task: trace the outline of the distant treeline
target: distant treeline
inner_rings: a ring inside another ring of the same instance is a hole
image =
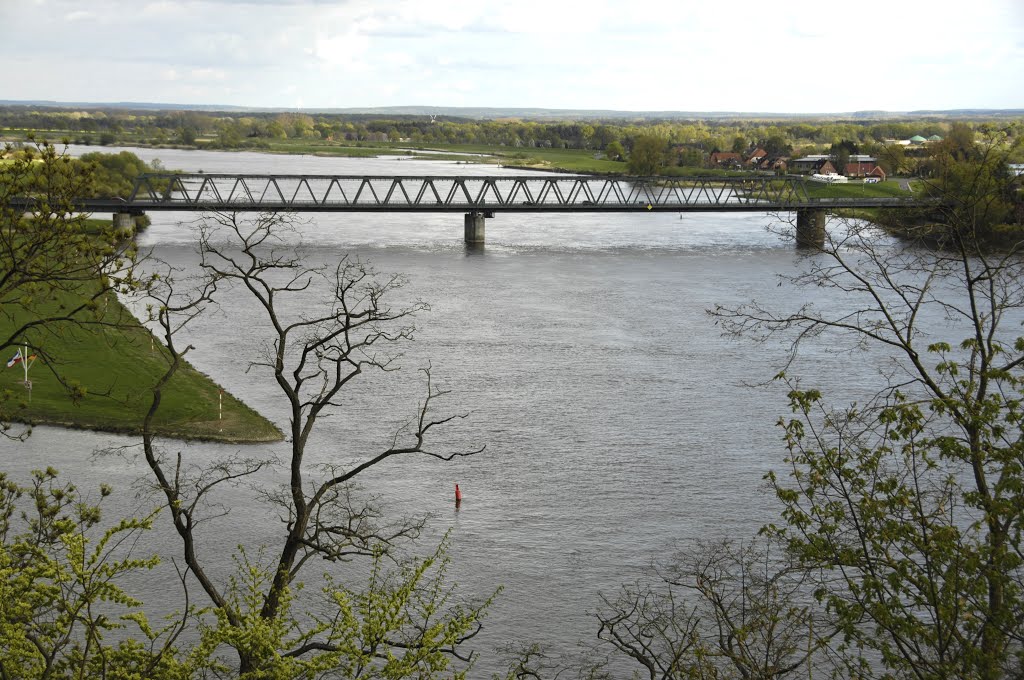
[[[166,111],[115,109],[73,109],[19,106],[0,106],[0,132],[11,138],[31,130],[53,139],[92,144],[182,145],[224,149],[267,148],[282,140],[303,140],[344,144],[473,145],[521,148],[557,148],[631,152],[638,139],[655,136],[674,151],[680,165],[699,165],[713,151],[742,152],[762,147],[769,155],[788,156],[825,152],[844,142],[854,145],[863,153],[882,154],[888,140],[904,140],[914,136],[947,136],[953,126],[966,127],[983,137],[1001,137],[1011,142],[1024,135],[1024,118],[993,117],[988,119],[946,121],[929,117],[918,120],[727,120],[655,120],[627,121],[616,119],[586,121],[480,120],[457,117],[400,115],[382,117],[369,114],[310,114],[301,113]]]

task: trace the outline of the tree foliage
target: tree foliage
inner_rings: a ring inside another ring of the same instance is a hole
[[[47,143],[17,149],[6,147],[7,162],[0,164],[0,313],[5,331],[0,337],[0,352],[12,346],[27,346],[68,389],[72,398],[80,394],[79,388],[60,376],[60,360],[48,351],[48,338],[66,331],[69,326],[135,324],[134,320],[96,313],[108,295],[140,289],[146,283],[137,276],[138,253],[130,234],[120,233],[111,225],[94,227],[80,211],[76,201],[91,195],[96,186],[92,164],[77,162]]]
[[[158,170],[158,168],[141,160],[137,155],[128,151],[122,151],[116,154],[96,152],[83,154],[78,161],[87,165],[93,183],[86,194],[78,198],[111,197],[129,198],[133,189],[135,179],[141,174]]]
[[[0,126],[13,130],[58,130],[80,143],[101,143],[112,139],[157,144],[177,143],[212,148],[266,148],[270,143],[288,139],[344,144],[373,144],[405,140],[411,145],[474,144],[521,148],[605,149],[616,140],[628,148],[639,135],[651,134],[665,138],[667,144],[709,154],[713,149],[730,150],[738,136],[766,150],[770,156],[826,152],[831,145],[847,139],[872,154],[887,140],[905,140],[915,135],[957,136],[957,126],[977,134],[1001,133],[1014,140],[1024,133],[1024,118],[997,115],[963,119],[842,120],[743,119],[712,117],[700,120],[666,116],[639,116],[630,119],[608,118],[596,113],[591,120],[580,120],[576,113],[564,120],[533,120],[514,117],[500,120],[478,119],[468,115],[400,115],[320,113],[163,111],[119,109],[33,109],[0,106]],[[928,146],[911,149],[911,166],[928,152]]]
[[[958,241],[974,242],[976,247],[985,247],[1000,241],[1005,245],[1014,246],[1015,237],[1011,230],[1008,244],[1003,234],[1006,225],[1019,221],[1017,188],[1007,162],[1014,149],[996,140],[987,140],[985,144],[976,143],[972,141],[960,144],[953,138],[946,140],[935,149],[929,165],[930,179],[927,188],[929,195],[942,200],[944,205],[937,213],[938,222],[946,228],[940,230],[942,245],[951,244],[955,248]]]
[[[634,141],[628,158],[627,170],[630,174],[640,176],[654,176],[660,174],[662,169],[666,162],[667,143],[665,139],[656,135],[640,135]]]
[[[941,249],[924,242],[882,243],[867,225],[852,221],[835,227],[807,272],[791,282],[826,289],[842,297],[834,309],[807,305],[786,314],[753,303],[737,309],[717,308],[713,313],[729,332],[758,337],[792,333],[794,351],[820,334],[849,335],[860,344],[887,350],[897,363],[873,400],[860,407],[834,411],[822,406],[820,393],[789,383],[795,418],[783,421],[788,453],[788,475],[769,478],[783,507],[783,523],[772,528],[807,568],[822,573],[816,596],[840,621],[846,654],[869,648],[880,656],[882,668],[898,676],[949,678],[997,678],[1019,673],[1024,637],[1021,534],[1024,527],[1024,432],[1021,412],[1024,347],[1016,322],[1024,308],[1024,262],[1015,249],[990,251],[976,237],[987,212],[967,208],[997,199],[990,184],[946,184],[948,230]],[[869,676],[882,671],[865,663],[857,672]],[[946,335],[936,337],[936,324],[944,321]]]
[[[118,583],[125,575],[154,567],[156,557],[134,557],[129,549],[139,533],[152,527],[153,515],[142,519],[126,518],[103,528],[100,502],[93,502],[73,485],[59,481],[55,469],[33,472],[30,486],[23,488],[0,472],[0,678],[170,678],[183,677],[172,648],[182,623],[175,620],[162,629],[152,629],[141,608],[142,603],[127,593]],[[106,485],[99,490],[100,500],[112,491]]]
[[[94,678],[101,680],[185,680],[193,678],[238,678],[246,680],[292,680],[296,678],[465,678],[468,670],[452,668],[452,650],[474,633],[487,603],[468,609],[450,606],[451,589],[445,584],[448,545],[445,539],[432,555],[395,566],[376,550],[366,587],[355,589],[325,575],[311,611],[296,614],[292,589],[284,591],[278,616],[270,618],[261,615],[262,592],[275,576],[260,550],[253,560],[243,548],[236,557],[237,568],[224,590],[230,609],[191,605],[183,589],[182,609],[156,627],[146,618],[142,602],[122,587],[124,578],[152,569],[159,561],[156,556],[138,557],[132,552],[140,533],[151,530],[156,513],[144,518],[126,518],[111,524],[102,516],[101,503],[113,490],[101,485],[96,503],[71,484],[61,482],[55,469],[33,472],[30,485],[23,488],[0,473],[0,678],[7,680]],[[221,655],[224,647],[245,651],[255,664],[242,672]],[[243,614],[241,620],[232,622],[229,611]],[[182,642],[186,630],[195,642]],[[188,575],[180,573],[184,590]]]
[[[608,144],[605,148],[605,155],[609,160],[620,161],[624,159],[626,155],[625,150],[620,142],[616,140]]]

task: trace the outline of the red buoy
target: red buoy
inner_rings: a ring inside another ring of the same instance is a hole
[[[457,505],[461,503],[462,499],[462,494],[458,484],[456,484],[455,487],[455,500]]]

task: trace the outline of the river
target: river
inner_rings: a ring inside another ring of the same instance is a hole
[[[377,495],[390,514],[428,514],[433,517],[421,550],[451,529],[452,578],[467,595],[483,596],[504,585],[474,646],[483,656],[472,676],[485,677],[501,668],[495,649],[511,641],[547,643],[557,655],[595,637],[598,597],[642,576],[650,562],[699,539],[746,538],[777,517],[777,506],[761,480],[768,470],[781,467],[784,451],[776,420],[787,413],[784,387],[766,383],[786,361],[786,344],[725,338],[705,311],[717,303],[733,306],[752,299],[787,310],[806,302],[839,304],[826,289],[795,289],[778,278],[804,270],[809,257],[767,230],[774,217],[749,213],[656,214],[501,215],[487,221],[487,247],[468,252],[462,242],[462,215],[319,214],[300,229],[314,258],[333,263],[346,254],[370,261],[381,272],[402,272],[411,282],[404,295],[429,302],[399,374],[372,378],[353,392],[346,408],[322,423],[309,448],[312,462],[342,462],[383,447],[396,423],[413,413],[423,388],[416,368],[430,363],[435,381],[452,391],[445,409],[471,414],[450,429],[457,442],[488,446],[481,455],[448,463],[422,458],[384,463],[361,478],[364,492]],[[267,378],[245,370],[258,345],[257,333],[248,332],[256,311],[243,296],[225,298],[219,315],[200,320],[189,332],[193,364],[284,427],[283,411]],[[408,159],[348,159],[239,153],[133,149],[142,158],[184,171],[341,174],[523,174],[494,167]],[[95,456],[94,452],[134,442],[111,435],[39,427],[24,445],[4,444],[6,469],[17,472],[51,464],[81,480],[114,482],[133,508],[151,505],[150,497],[130,492],[143,469],[129,457]],[[878,382],[877,363],[837,346],[809,343],[791,372],[842,401],[862,397]],[[211,522],[204,535],[206,552],[226,556],[225,543],[257,546],[280,537],[281,524],[258,511],[246,488],[226,490],[227,515]],[[176,213],[155,213],[141,243],[161,258],[187,268],[194,265],[193,234]],[[170,442],[167,446],[200,463],[237,451],[238,447]],[[166,567],[142,581],[150,601],[176,599],[175,585]],[[161,529],[145,545],[173,555],[174,538]],[[281,447],[256,446],[241,453],[262,456]],[[458,511],[452,501],[456,482],[466,498]]]

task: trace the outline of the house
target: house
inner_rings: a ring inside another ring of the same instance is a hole
[[[792,160],[789,165],[791,171],[798,173],[809,174],[815,172],[818,165],[822,162],[831,158],[826,154],[813,154],[797,158]]]
[[[834,165],[830,159],[826,159],[818,165],[813,174],[830,175],[838,174]]]
[[[793,172],[804,174],[822,174],[835,173],[836,169],[831,160],[831,156],[827,154],[814,154],[795,159],[789,163],[789,170]]]
[[[758,148],[751,152],[744,162],[745,165],[753,167],[757,167],[761,160],[769,155],[764,149]]]
[[[864,176],[863,183],[873,183],[884,182],[886,179],[886,174],[880,166],[877,166]]]
[[[860,154],[852,154],[845,166],[843,174],[849,177],[867,177],[878,167],[876,158]]]
[[[784,156],[764,156],[757,165],[757,170],[768,171],[772,171],[778,173],[785,173],[788,168],[789,158]]]
[[[740,167],[743,161],[740,153],[724,152],[715,151],[710,155],[709,162],[709,167]]]

